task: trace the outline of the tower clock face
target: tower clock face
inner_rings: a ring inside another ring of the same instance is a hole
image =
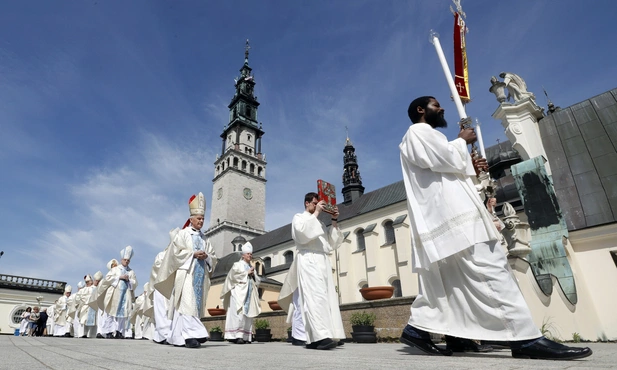
[[[243,193],[244,197],[248,200],[252,199],[252,190],[249,188],[244,188]]]
[[[223,194],[223,189],[221,188],[220,187],[217,191],[217,199],[221,199]]]

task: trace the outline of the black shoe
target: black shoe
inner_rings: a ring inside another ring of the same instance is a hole
[[[306,341],[301,340],[293,338],[291,344],[297,346],[304,346],[306,345]]]
[[[337,343],[337,346],[343,346],[345,343],[341,340],[340,339]]]
[[[88,338],[86,337],[88,336],[84,335],[79,338]]]
[[[309,349],[326,350],[334,348],[337,346],[337,343],[333,341],[333,340],[329,338],[325,338],[325,339],[320,340],[306,345],[306,348]]]
[[[403,343],[416,348],[428,354],[433,355],[439,355],[450,356],[452,355],[452,351],[448,349],[443,350],[437,347],[432,341],[428,333],[414,328],[409,325],[407,325],[402,334],[399,340]],[[416,332],[424,338],[419,338],[413,337],[409,334],[404,331],[409,330]]]
[[[116,332],[114,338],[115,339],[123,339],[125,338],[123,334],[121,332],[117,331]]]
[[[492,352],[493,348],[489,345],[479,344],[469,339],[456,337],[445,335],[446,344],[446,348],[454,352]]]
[[[198,348],[202,345],[200,343],[197,339],[191,338],[185,340],[185,347],[188,348]]]
[[[69,334],[71,333],[65,333],[64,337],[71,337],[73,336]]]
[[[163,345],[167,345],[168,343],[165,339],[162,341],[158,342],[153,340],[154,343]]]
[[[237,344],[245,344],[245,341],[242,339],[238,339],[234,342]]]
[[[204,342],[205,344],[208,340],[208,338],[206,337],[202,337],[204,338],[197,338],[198,342],[203,344]]]
[[[528,346],[522,348],[512,349],[512,356],[516,358],[544,359],[549,360],[567,360],[578,359],[590,356],[592,354],[592,350],[587,347],[569,347],[543,337],[543,338]]]
[[[100,338],[99,339],[103,338],[104,339],[105,338],[102,334],[98,333],[97,332],[96,338]]]
[[[113,333],[107,333],[105,336],[106,339],[113,339],[114,337],[113,338]]]

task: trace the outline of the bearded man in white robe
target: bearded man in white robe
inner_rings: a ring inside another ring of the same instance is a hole
[[[292,302],[294,291],[298,290],[297,298],[305,328],[307,348],[325,350],[333,348],[342,343],[332,339],[344,339],[345,335],[338,303],[338,295],[335,288],[332,276],[332,269],[329,254],[340,246],[344,238],[342,233],[338,227],[338,210],[337,206],[332,216],[331,225],[328,229],[317,217],[323,212],[326,203],[318,200],[318,193],[308,193],[304,200],[305,209],[304,213],[296,214],[292,221],[292,237],[296,244],[297,254],[279,295],[279,304],[290,313],[294,310]]]
[[[56,301],[53,312],[54,316],[54,321],[53,336],[57,337],[66,336],[70,336],[70,323],[68,320],[69,303],[70,305],[69,297],[71,296],[72,288],[70,285],[67,285],[64,290],[64,295],[62,296]]]
[[[256,274],[254,268],[250,263],[252,256],[253,248],[250,242],[246,242],[241,248],[242,254],[240,261],[234,263],[227,275],[220,298],[223,300],[223,305],[227,312],[226,317],[224,339],[239,344],[252,341],[252,330],[253,318],[257,316],[261,313],[261,309],[259,299],[258,287],[261,281],[260,277]]]
[[[129,315],[132,309],[134,298],[134,291],[138,285],[135,273],[129,266],[130,261],[134,254],[132,246],[128,246],[120,252],[121,258],[120,264],[114,267],[108,272],[103,281],[99,284],[98,301],[99,306],[111,317],[115,331],[114,339],[123,339],[131,334],[129,327]]]
[[[444,111],[433,97],[426,96],[414,100],[407,111],[412,122],[400,145],[402,170],[407,195],[413,253],[412,268],[418,274],[419,292],[411,307],[411,315],[400,340],[429,354],[448,355],[472,345],[469,338],[493,341],[510,341],[513,357],[549,359],[572,359],[590,356],[590,348],[577,348],[567,347],[544,338],[533,322],[530,311],[508,268],[508,261],[499,243],[498,232],[476,189],[472,180],[480,170],[489,170],[485,159],[472,160],[466,147],[477,139],[473,128],[461,129],[457,139],[450,141],[435,128],[447,126],[444,116]],[[430,338],[429,332],[445,334],[447,346],[445,350],[435,346]]]
[[[203,315],[208,293],[210,286],[210,275],[214,268],[217,261],[214,249],[201,230],[204,222],[205,206],[204,195],[200,192],[197,196],[193,195],[189,200],[190,217],[185,224],[183,229],[179,231],[164,256],[154,286],[165,298],[169,299],[174,311],[171,332],[167,339],[168,343],[177,346],[184,346],[188,348],[198,348],[201,344],[206,342],[209,336],[207,330],[200,320]]]

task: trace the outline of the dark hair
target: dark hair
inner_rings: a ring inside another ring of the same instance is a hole
[[[419,107],[426,109],[431,99],[436,99],[431,96],[424,96],[417,98],[410,103],[408,110],[408,115],[410,119],[413,123],[417,123],[421,117],[417,110],[418,106]]]
[[[310,192],[305,195],[304,203],[309,202],[310,204],[314,198],[318,198],[318,194],[314,192]]]

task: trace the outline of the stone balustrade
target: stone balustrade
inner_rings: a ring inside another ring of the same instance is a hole
[[[66,282],[57,281],[27,277],[2,274],[0,274],[0,288],[16,289],[40,292],[56,293],[61,294],[64,292],[64,287],[66,286]]]

